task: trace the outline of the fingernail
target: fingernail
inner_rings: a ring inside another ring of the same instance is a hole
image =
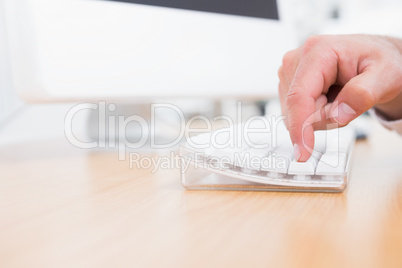
[[[350,106],[345,103],[340,103],[332,112],[332,116],[334,119],[334,120],[340,124],[346,124],[348,123],[355,118],[356,113]]]
[[[298,162],[301,157],[301,153],[300,148],[298,144],[294,144],[294,155],[296,160],[297,160]]]

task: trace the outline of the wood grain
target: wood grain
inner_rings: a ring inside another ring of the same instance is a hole
[[[115,151],[93,151],[77,149],[63,141],[47,141],[2,147],[0,153],[0,267],[282,267],[402,267],[402,138],[376,125],[370,140],[356,144],[349,186],[342,194],[215,191],[187,191],[181,187],[178,169],[158,170],[154,175],[150,169],[130,169],[129,160],[119,162]]]

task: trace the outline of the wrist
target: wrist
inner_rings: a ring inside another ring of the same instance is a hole
[[[375,105],[376,112],[382,116],[385,120],[392,121],[402,119],[402,89],[399,94],[399,95],[389,102]]]
[[[396,88],[399,88],[399,94],[394,98],[392,100],[385,103],[378,104],[374,106],[376,112],[386,120],[391,121],[402,119],[402,83],[399,83],[399,85],[396,85]],[[385,39],[395,47],[399,52],[402,57],[402,39],[395,38],[391,37],[385,37]],[[399,76],[402,77],[402,73],[400,73]],[[401,79],[398,80],[402,81]]]

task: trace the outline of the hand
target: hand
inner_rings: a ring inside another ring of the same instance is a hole
[[[278,72],[280,80],[279,89],[282,111],[285,118],[285,124],[289,131],[294,146],[295,158],[302,163],[308,160],[314,147],[314,130],[319,130],[345,126],[354,119],[374,106],[383,115],[390,119],[397,119],[402,118],[402,40],[379,36],[357,35],[344,35],[342,36],[313,36],[306,41],[303,46],[285,54],[282,65]]]

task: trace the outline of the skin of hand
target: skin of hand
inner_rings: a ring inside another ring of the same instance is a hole
[[[278,75],[280,80],[279,87],[279,94],[283,116],[293,144],[295,158],[300,162],[305,162],[310,158],[314,144],[314,131],[346,126],[351,121],[366,111],[373,107],[383,116],[391,120],[402,119],[402,40],[381,36],[359,35],[324,35],[322,36],[313,36],[307,39],[304,45],[285,54]]]

